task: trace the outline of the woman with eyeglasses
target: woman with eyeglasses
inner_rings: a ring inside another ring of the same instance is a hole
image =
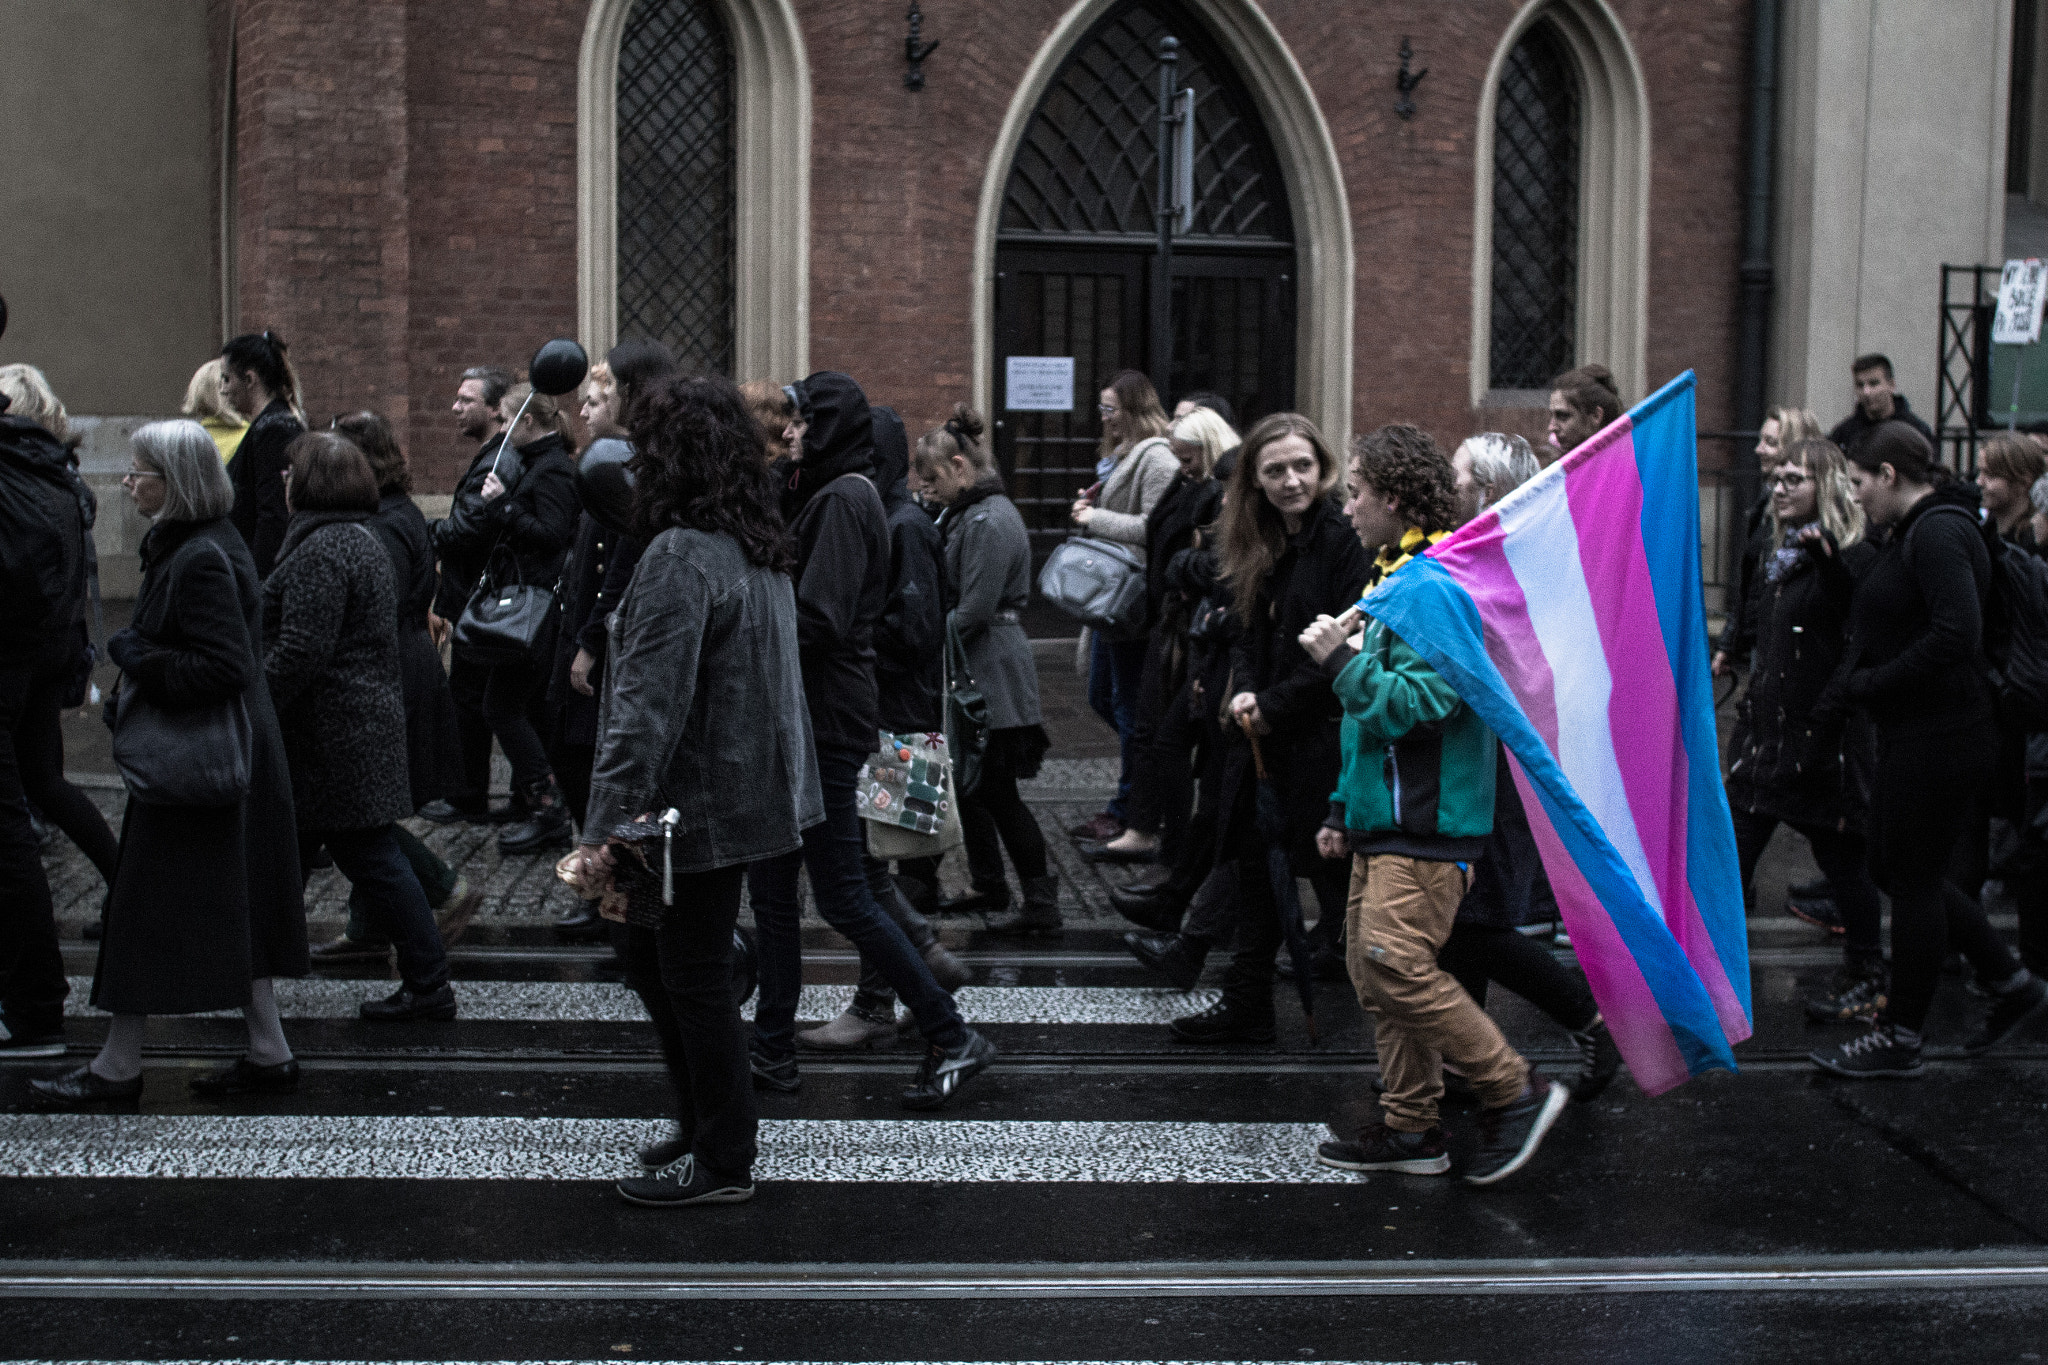
[[[251,789],[236,806],[199,807],[127,802],[90,1002],[113,1015],[105,1043],[89,1064],[31,1084],[46,1109],[133,1101],[142,1091],[142,1048],[148,1015],[241,1009],[247,1026],[246,1052],[228,1065],[193,1076],[191,1088],[207,1097],[292,1089],[300,1073],[279,1021],[272,979],[307,975],[308,957],[293,792],[281,732],[261,662],[261,591],[251,554],[229,517],[237,495],[212,439],[197,422],[181,420],[146,424],[131,439],[131,467],[122,482],[138,513],[153,522],[140,547],[142,579],[129,625],[108,639],[108,654],[121,671],[120,688],[169,711],[188,712],[241,699],[252,735]]]
[[[1830,887],[1844,946],[1844,964],[1828,990],[1808,1001],[1808,1014],[1818,1022],[1868,1021],[1885,1000],[1879,899],[1867,867],[1866,827],[1873,756],[1871,730],[1863,718],[1815,711],[1848,646],[1848,614],[1855,586],[1876,558],[1840,449],[1823,438],[1808,438],[1787,447],[1768,473],[1770,553],[1757,569],[1758,587],[1750,606],[1751,668],[1731,739],[1726,780],[1744,886],[1749,886],[1763,850],[1781,822],[1805,836]],[[1812,922],[1814,901],[1791,910]]]
[[[1754,643],[1754,600],[1762,587],[1762,562],[1776,550],[1771,523],[1772,494],[1767,481],[1783,461],[1783,452],[1807,440],[1823,437],[1824,431],[1817,416],[1809,410],[1789,407],[1772,407],[1761,425],[1754,452],[1767,485],[1749,510],[1744,551],[1734,571],[1724,628],[1710,666],[1715,677],[1743,671]]]
[[[1096,485],[1077,496],[1070,513],[1082,536],[1120,542],[1134,551],[1140,563],[1145,562],[1149,517],[1182,470],[1167,438],[1170,423],[1150,379],[1136,370],[1120,371],[1101,392],[1098,406],[1102,427]],[[1089,706],[1119,734],[1120,770],[1117,793],[1105,810],[1068,832],[1079,840],[1100,842],[1114,839],[1125,830],[1140,734],[1138,706],[1147,649],[1144,635],[1128,640],[1109,640],[1096,631],[1090,641]]]

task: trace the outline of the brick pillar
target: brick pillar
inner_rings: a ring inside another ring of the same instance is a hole
[[[337,412],[365,407],[381,410],[404,432],[410,415],[405,363],[408,317],[408,180],[406,8],[389,0],[242,0],[237,18],[237,123],[240,322],[244,330],[275,329],[285,340],[302,384],[308,416],[317,427]]]

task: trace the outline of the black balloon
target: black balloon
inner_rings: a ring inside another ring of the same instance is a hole
[[[581,457],[577,471],[578,490],[584,509],[601,524],[615,534],[630,530],[634,484],[626,463],[631,456],[631,448],[624,441],[603,440],[595,442]]]
[[[537,391],[552,397],[558,397],[574,392],[590,371],[588,357],[581,345],[570,339],[558,338],[546,342],[534,355],[529,367],[529,380]]]

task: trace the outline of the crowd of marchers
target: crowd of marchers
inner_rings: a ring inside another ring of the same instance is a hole
[[[631,1201],[672,1207],[751,1198],[759,1090],[797,1091],[801,1055],[923,1040],[902,1104],[937,1110],[997,1058],[953,998],[969,977],[932,922],[965,915],[998,937],[1061,934],[1060,890],[1040,824],[1019,791],[1049,751],[1024,615],[1034,589],[1032,543],[976,413],[963,406],[916,436],[842,372],[744,384],[682,373],[660,343],[626,342],[588,372],[577,410],[490,365],[460,375],[452,413],[477,452],[440,520],[422,516],[392,423],[362,410],[309,430],[283,340],[240,335],[194,377],[188,414],[135,431],[124,490],[150,524],[131,623],[100,640],[91,551],[92,498],[68,455],[64,406],[32,367],[0,369],[0,455],[8,533],[0,627],[1,1056],[62,1056],[67,988],[34,820],[64,831],[108,883],[90,1002],[113,1020],[91,1061],[31,1082],[53,1109],[134,1100],[148,1015],[241,1009],[248,1052],[191,1084],[211,1096],[291,1089],[299,1078],[272,984],[335,961],[396,959],[398,989],[360,1006],[365,1021],[450,1020],[460,1008],[447,957],[480,896],[401,821],[492,823],[503,855],[545,854],[590,903],[557,922],[562,936],[609,938],[657,1033],[674,1089],[676,1125],[618,1188]],[[1476,1185],[1527,1164],[1569,1101],[1600,1095],[1622,1063],[1564,933],[1499,743],[1444,679],[1369,613],[1375,586],[1622,414],[1612,375],[1588,364],[1553,382],[1547,448],[1491,432],[1445,447],[1414,425],[1383,425],[1339,453],[1298,413],[1238,422],[1222,396],[1186,394],[1170,415],[1146,376],[1119,372],[1099,393],[1099,462],[1070,509],[1078,535],[1121,544],[1143,573],[1142,625],[1085,635],[1090,701],[1121,745],[1115,799],[1070,834],[1083,858],[1154,866],[1112,894],[1135,958],[1183,991],[1222,953],[1221,996],[1170,1024],[1188,1045],[1272,1042],[1276,975],[1348,981],[1373,1023],[1382,1119],[1313,1155],[1345,1171],[1449,1172],[1441,1102],[1477,1107]],[[1805,412],[1776,410],[1758,447],[1770,479],[1714,670],[1748,669],[1727,775],[1745,881],[1780,822],[1810,841],[1826,885],[1795,888],[1794,911],[1842,932],[1846,966],[1811,1014],[1870,1027],[1814,1060],[1846,1076],[1910,1073],[1947,948],[1961,948],[1990,1004],[1968,1051],[1987,1051],[2041,1008],[2048,739],[2025,724],[2008,660],[2030,510],[2048,516],[2042,452],[2026,437],[1992,442],[1975,488],[1949,476],[1881,364],[1859,365],[1859,412],[1825,439]],[[870,763],[900,743],[949,756],[970,889],[943,897],[937,856],[876,856]],[[63,774],[60,712],[82,704],[100,653],[121,671],[106,713],[130,796],[118,838]],[[799,1032],[801,872],[818,915],[860,950],[860,987],[843,1015]],[[1525,997],[1573,1037],[1582,1061],[1562,1082],[1536,1073],[1485,1010],[1490,983]],[[329,943],[307,943],[304,878],[331,864],[351,885],[347,928]],[[2023,965],[1981,909],[1994,818],[2006,821],[2000,873],[2021,903]],[[493,744],[511,767],[511,801],[491,801]],[[967,679],[985,713],[947,725]],[[742,1020],[735,976],[759,979],[752,1023]],[[1314,890],[1305,952],[1295,876]],[[1891,959],[1885,960],[1879,891],[1892,898]]]

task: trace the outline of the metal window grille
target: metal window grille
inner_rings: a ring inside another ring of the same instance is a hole
[[[1284,189],[1273,153],[1247,98],[1197,23],[1164,4],[1135,2],[1116,11],[1070,56],[1034,115],[1007,182],[1002,227],[1007,231],[1080,234],[1153,234],[1158,132],[1158,38],[1170,32],[1180,40],[1180,84],[1196,91],[1195,210],[1189,236],[1286,242],[1291,234]]]
[[[639,0],[629,16],[621,41],[617,93],[618,336],[661,340],[671,348],[685,371],[731,373],[734,361],[736,180],[733,56],[726,33],[708,0]]]
[[[1490,384],[1495,389],[1538,390],[1574,364],[1576,312],[1580,160],[1580,94],[1576,71],[1562,38],[1545,22],[1532,27],[1510,53],[1497,96],[1494,151]]]

